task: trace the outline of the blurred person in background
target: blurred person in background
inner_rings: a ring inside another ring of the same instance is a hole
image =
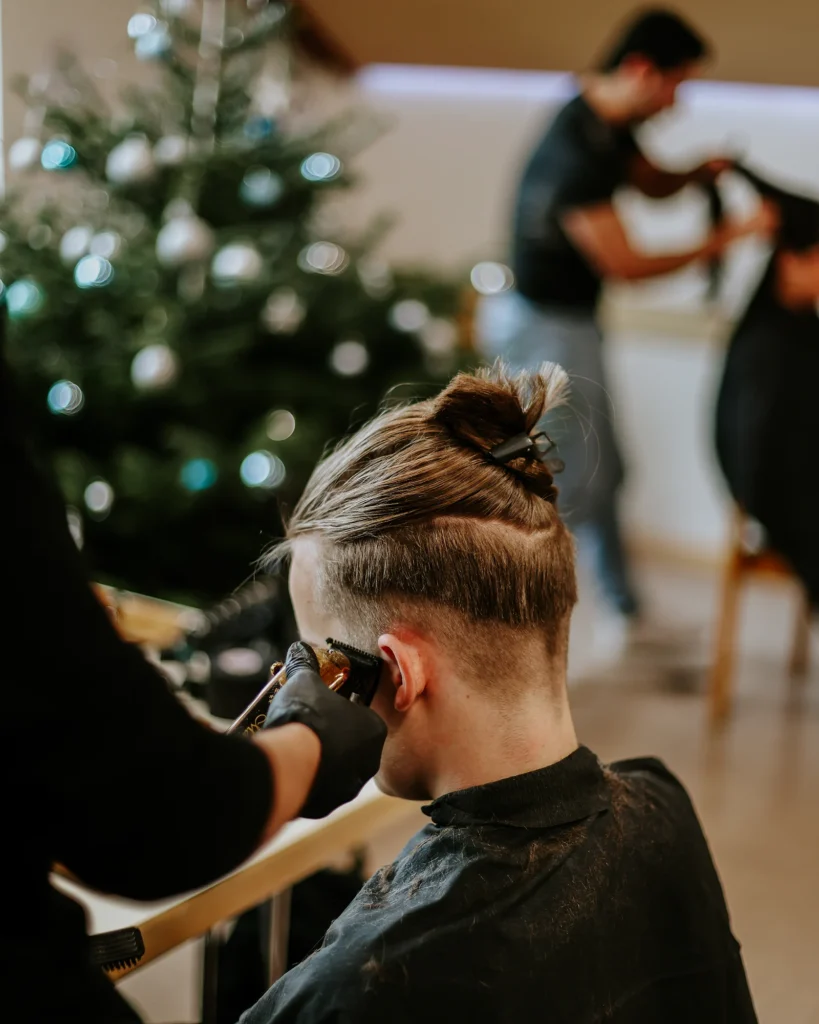
[[[784,556],[805,586],[814,610],[819,603],[819,477],[814,469],[819,431],[819,403],[815,392],[819,373],[819,201],[781,189],[744,166],[735,168],[775,210],[779,223],[769,264],[729,343],[716,409],[716,448],[721,467],[735,501],[765,529],[765,544]]]
[[[288,653],[288,683],[271,707],[265,728],[251,740],[222,735],[192,717],[137,648],[121,639],[89,584],[82,559],[69,531],[64,503],[31,451],[5,356],[0,322],[0,464],[4,468],[0,523],[7,547],[3,560],[5,665],[0,737],[7,884],[0,927],[0,1003],[3,1019],[19,1024],[123,1024],[140,1020],[99,967],[92,964],[83,908],[49,882],[55,864],[96,890],[139,900],[154,900],[200,887],[236,867],[287,821],[298,815],[320,817],[354,796],[378,767],[386,730],[379,716],[330,692],[303,657],[303,645],[294,644]]]
[[[712,184],[731,162],[714,158],[683,174],[658,169],[640,150],[633,133],[646,120],[673,106],[679,85],[698,74],[710,53],[707,41],[675,14],[661,9],[640,13],[624,30],[595,71],[581,76],[579,93],[558,113],[527,163],[518,189],[512,239],[512,262],[517,290],[497,298],[479,315],[478,332],[487,357],[503,356],[513,367],[533,367],[545,359],[565,366],[572,380],[572,403],[546,427],[567,466],[561,479],[560,510],[577,538],[580,556],[597,581],[608,613],[599,618],[594,644],[597,656],[607,661],[642,642],[669,645],[682,636],[646,620],[629,567],[618,514],[618,494],[625,472],[615,432],[596,309],[604,281],[635,281],[670,273],[697,261],[712,261],[739,237],[768,230],[766,210],[745,221],[719,226],[696,248],[665,255],[647,255],[633,246],[612,201],[617,190],[630,185],[653,199],[671,196],[690,183]]]

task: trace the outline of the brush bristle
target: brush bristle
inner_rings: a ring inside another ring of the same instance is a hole
[[[138,928],[127,928],[100,934],[91,937],[90,944],[91,961],[93,965],[99,967],[108,972],[120,970],[136,965],[144,956],[145,948],[141,933]]]

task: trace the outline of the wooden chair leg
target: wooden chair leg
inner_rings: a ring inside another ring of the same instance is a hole
[[[724,573],[722,588],[721,606],[717,626],[714,660],[712,666],[709,683],[709,715],[712,725],[718,725],[727,718],[731,708],[737,621],[742,580],[742,555],[735,551],[730,557]]]
[[[811,607],[806,595],[801,595],[797,612],[789,664],[789,674],[793,680],[802,680],[806,676],[809,665],[810,630],[811,614]]]

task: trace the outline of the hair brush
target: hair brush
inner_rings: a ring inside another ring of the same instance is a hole
[[[136,926],[98,934],[90,937],[90,951],[92,964],[108,972],[118,971],[136,965],[145,953],[145,947],[140,930]]]
[[[378,684],[382,662],[378,657],[339,641],[327,639],[327,647],[312,647],[318,661],[321,679],[330,689],[352,702],[369,706]],[[271,667],[271,678],[253,701],[228,729],[227,733],[251,734],[263,728],[270,703],[287,682],[286,669],[279,661]]]

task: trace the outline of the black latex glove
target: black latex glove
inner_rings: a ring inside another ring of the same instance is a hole
[[[387,731],[383,720],[369,708],[354,704],[330,690],[321,679],[317,660],[312,649],[306,643],[296,642],[289,648],[285,662],[287,681],[272,701],[266,719],[265,728],[272,728],[294,722],[306,725],[316,733],[321,743],[321,757],[316,776],[300,816],[311,818],[324,817],[339,806],[353,799],[369,779],[377,772]]]

